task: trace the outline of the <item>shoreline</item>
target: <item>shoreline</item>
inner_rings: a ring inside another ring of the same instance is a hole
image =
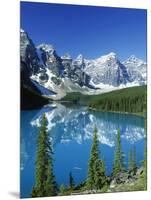
[[[29,110],[27,111],[38,109],[40,109],[49,104],[51,105],[52,104],[56,102],[57,103],[59,103],[65,106],[67,105],[65,104],[69,104],[71,108],[72,106],[74,107],[78,106],[76,107],[82,106],[86,107],[88,111],[101,112],[113,113],[118,114],[132,115],[141,117],[145,118],[145,114],[143,113],[132,113],[128,112],[116,111],[105,111],[100,109],[89,107],[88,105],[73,103],[72,101],[62,100],[64,101],[52,100],[54,101],[49,101],[49,103],[44,105],[37,108],[27,109],[21,109],[21,111],[25,111]]]
[[[145,118],[145,117],[144,113],[132,113],[128,112],[116,111],[106,111],[100,110],[96,108],[86,107],[89,109],[87,110],[98,112],[105,112],[114,113],[121,114],[130,115],[139,116]]]

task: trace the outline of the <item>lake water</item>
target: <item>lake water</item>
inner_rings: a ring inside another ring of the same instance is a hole
[[[128,165],[128,156],[129,150],[135,146],[136,148],[136,155],[137,163],[139,166],[144,157],[144,121],[143,117],[137,117],[139,116],[102,112],[97,112],[89,111],[84,107],[66,107],[60,104],[56,104],[55,106],[49,105],[37,110],[30,110],[21,112],[21,186],[21,198],[29,197],[34,183],[35,167],[36,145],[38,131],[43,113],[45,113],[48,121],[47,129],[48,129],[53,146],[54,154],[54,172],[58,185],[64,184],[68,186],[69,174],[71,170],[76,185],[86,179],[88,163],[92,141],[94,125],[96,125],[98,130],[98,136],[100,144],[100,157],[105,159],[106,167],[106,173],[107,175],[111,174],[114,155],[115,144],[117,131],[118,127],[121,131],[122,149],[125,155],[125,164]]]

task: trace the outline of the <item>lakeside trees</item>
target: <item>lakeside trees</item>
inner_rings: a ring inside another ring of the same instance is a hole
[[[135,172],[130,174],[135,174],[139,168],[136,163],[136,148],[130,149],[129,156],[128,169],[126,169],[124,162],[124,155],[122,150],[121,137],[121,133],[119,128],[117,131],[117,135],[115,145],[115,151],[113,163],[113,170],[111,175],[107,177],[106,174],[106,164],[104,160],[100,157],[99,146],[99,142],[97,133],[98,131],[95,125],[93,135],[93,139],[88,166],[88,171],[87,178],[81,184],[77,185],[74,180],[73,174],[69,171],[69,184],[67,185],[62,184],[60,187],[60,191],[58,190],[57,185],[53,171],[53,155],[52,146],[47,130],[47,120],[45,115],[43,115],[39,131],[37,143],[36,167],[35,172],[35,183],[32,190],[31,197],[35,197],[54,196],[59,194],[63,195],[67,195],[78,192],[85,192],[85,190],[92,191],[106,192],[109,185],[114,178],[120,174],[122,176],[123,171],[128,178],[130,172]],[[88,105],[93,108],[98,108],[104,111],[114,111],[131,112],[135,113],[142,112],[144,116],[145,120],[145,134],[146,132],[146,96],[146,92],[144,96],[145,86],[140,88],[134,88],[121,90],[120,92],[113,92],[99,96],[95,96],[95,98],[90,100],[91,103],[87,102]],[[141,166],[143,170],[141,177],[141,183],[145,189],[146,188],[147,170],[146,145],[145,144],[144,155],[144,160]],[[83,96],[84,100],[89,99],[85,96]],[[113,95],[115,93],[116,97]]]
[[[134,87],[126,88],[102,94],[94,95],[86,95],[76,92],[72,93],[69,93],[61,100],[66,101],[75,104],[75,103],[84,105],[88,106],[89,109],[102,111],[107,112],[115,112],[128,113],[132,113],[142,115],[146,112],[146,86],[136,86]]]
[[[115,147],[115,153],[113,167],[113,176],[116,176],[119,172],[123,172],[125,170],[124,161],[124,155],[122,151],[121,142],[121,136],[120,129],[118,129],[117,134],[116,142]]]
[[[96,109],[103,111],[108,111],[132,113],[143,113],[143,112],[145,108],[143,105],[144,99],[144,95],[136,95],[135,97],[134,93],[132,96],[127,96],[127,93],[124,97],[123,95],[116,97],[116,96],[111,98],[111,97],[108,93],[108,97],[107,95],[99,99],[95,100],[94,100],[89,104],[89,108]]]
[[[87,189],[91,190],[96,189],[94,190],[102,189],[106,182],[105,169],[105,165],[104,161],[99,158],[99,143],[97,135],[97,129],[95,125],[94,130],[93,141],[91,149],[90,158],[88,168],[88,173],[87,177],[86,184]]]
[[[93,138],[88,165],[88,170],[87,179],[83,181],[84,182],[76,186],[71,170],[69,173],[69,186],[61,185],[58,191],[56,180],[55,182],[55,177],[53,173],[53,156],[52,145],[49,139],[49,136],[47,130],[47,122],[46,117],[47,116],[43,115],[41,125],[39,132],[37,143],[36,169],[35,178],[35,184],[32,190],[31,197],[42,197],[59,195],[68,195],[76,193],[81,193],[87,191],[91,193],[103,192],[107,192],[112,180],[118,178],[119,180],[119,173],[121,177],[123,173],[127,173],[127,177],[129,176],[129,172],[135,172],[135,175],[137,170],[136,159],[136,148],[130,150],[129,155],[129,164],[128,169],[125,168],[124,161],[124,155],[122,151],[121,136],[120,128],[117,130],[117,134],[115,146],[115,151],[113,163],[113,171],[111,175],[107,177],[106,174],[106,168],[105,161],[100,157],[99,146],[99,142],[97,133],[98,131],[96,126],[94,127]],[[143,184],[146,180],[146,158],[143,163],[144,168],[144,172],[142,175]]]
[[[31,197],[32,197],[53,196],[57,194],[57,186],[55,180],[55,178],[53,172],[53,160],[52,156],[53,152],[52,151],[52,147],[47,130],[47,120],[45,115],[43,115],[42,118],[41,126],[39,132],[37,143],[37,152],[36,161],[35,184],[32,190]]]
[[[89,189],[93,189],[95,186],[95,175],[96,171],[95,170],[97,169],[95,169],[97,165],[96,166],[96,161],[98,164],[99,160],[99,148],[98,146],[99,144],[97,136],[97,129],[95,125],[93,139],[93,144],[92,144],[90,156],[88,168],[87,184],[87,188]]]
[[[128,170],[134,172],[135,173],[137,169],[136,158],[136,148],[135,147],[132,149],[130,149],[129,156],[129,161],[128,165],[129,163]]]

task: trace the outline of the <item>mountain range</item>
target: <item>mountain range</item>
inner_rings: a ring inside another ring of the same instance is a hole
[[[60,99],[70,92],[79,92],[85,94],[97,94],[104,93],[109,91],[116,90],[123,88],[142,85],[146,84],[146,79],[147,63],[133,55],[129,57],[126,61],[122,62],[119,60],[116,53],[112,52],[106,55],[101,56],[98,58],[90,60],[86,59],[82,54],[78,55],[76,59],[73,59],[68,53],[62,56],[58,55],[55,48],[49,44],[41,44],[36,47],[31,39],[28,35],[28,33],[21,29],[20,34],[20,44],[21,78],[21,85],[22,91],[27,90],[39,96],[39,98],[44,97],[47,99]]]

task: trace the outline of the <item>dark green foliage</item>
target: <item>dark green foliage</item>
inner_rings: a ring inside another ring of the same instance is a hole
[[[116,142],[115,147],[115,153],[113,167],[113,176],[115,176],[119,173],[124,171],[125,170],[124,163],[124,158],[123,160],[124,156],[122,151],[121,142],[121,137],[120,130],[118,129]]]
[[[102,187],[104,187],[107,183],[105,173],[105,165],[104,161],[100,160],[97,160],[95,163],[95,167],[94,165],[95,170],[94,179],[95,181],[94,186],[95,184],[95,189],[100,190],[98,189],[102,189]]]
[[[69,174],[69,187],[70,189],[74,189],[75,183],[74,185],[74,181],[71,171]]]
[[[97,136],[97,129],[95,125],[94,131],[93,142],[91,150],[89,163],[88,170],[87,185],[87,186],[89,189],[93,189],[95,186],[95,168],[96,166],[95,161],[96,163],[99,159],[99,146],[98,146],[99,144]]]
[[[97,135],[97,129],[95,125],[94,131],[93,142],[91,150],[89,163],[88,170],[88,174],[86,184],[87,189],[91,189],[89,190],[96,189],[101,189],[103,186],[106,180],[105,171],[105,166],[103,161],[99,159],[99,143]]]
[[[136,86],[138,87],[134,87],[122,89],[106,93],[97,95],[84,95],[80,93],[70,93],[61,100],[66,101],[67,101],[79,104],[89,105],[87,106],[91,109],[96,109],[102,111],[124,112],[133,113],[137,113],[141,114],[146,112],[146,101],[144,101],[146,97],[146,86]]]
[[[136,159],[136,149],[135,146],[133,150],[131,149],[129,153],[129,171],[136,173],[137,168]]]
[[[147,190],[147,146],[145,143],[144,152],[144,159],[142,164],[144,168],[143,174],[141,176],[142,182],[143,180],[144,190]]]
[[[31,197],[37,197],[37,192],[35,187],[32,188]]]
[[[132,149],[130,149],[129,154],[129,164],[128,169],[130,172],[133,168],[133,154]]]
[[[41,126],[39,132],[37,143],[37,148],[36,165],[35,184],[35,185],[33,188],[31,196],[33,197],[52,196],[56,195],[56,186],[55,179],[53,173],[52,154],[53,154],[51,146],[51,142],[50,142],[46,126],[47,126],[47,120],[45,115],[43,115],[42,120]]]
[[[86,188],[86,180],[83,181],[85,182],[81,182],[81,183],[76,185],[74,188],[74,190],[82,191],[82,190]]]
[[[53,170],[52,166],[53,168],[52,160],[49,160],[48,163],[47,176],[45,188],[46,194],[48,196],[53,196],[57,195],[57,185],[55,181],[55,178],[53,174]]]
[[[78,93],[74,93],[75,96],[71,96],[74,94],[67,95],[65,98],[69,99],[74,102],[85,104],[92,108],[104,111],[112,111],[136,113],[143,113],[145,120],[145,134],[146,132],[146,89],[145,85],[140,87],[128,88],[121,90],[116,91],[105,94],[92,96],[82,95]],[[35,184],[32,190],[31,197],[36,197],[53,196],[57,195],[58,191],[53,172],[53,155],[52,146],[48,136],[48,133],[46,128],[47,122],[45,115],[44,114],[42,121],[37,142],[36,170]],[[59,191],[61,195],[69,195],[77,192],[78,193],[84,192],[86,190],[93,190],[96,192],[107,192],[109,185],[109,181],[105,174],[105,162],[100,159],[99,150],[99,143],[97,133],[97,129],[95,125],[94,130],[93,141],[91,149],[90,157],[88,165],[88,173],[87,178],[84,182],[80,184],[75,186],[73,177],[71,171],[69,174],[69,186],[66,187],[62,184]],[[125,171],[124,160],[124,156],[122,151],[121,140],[121,134],[119,129],[118,129],[115,147],[115,153],[114,157],[113,170],[111,178],[114,178],[117,174]],[[137,172],[136,157],[136,148],[130,150],[129,155],[129,165],[128,170],[133,172]],[[145,157],[143,162],[144,170],[141,176],[141,183],[143,183],[143,187],[146,188],[147,168],[147,162],[146,151],[147,147],[145,146]]]
[[[147,90],[146,88],[144,98],[143,111],[145,119],[147,119]],[[146,121],[145,123],[145,129],[146,127]]]
[[[60,187],[60,193],[61,195],[65,195],[66,194],[66,190],[67,190],[65,186],[62,184]]]
[[[101,97],[97,97],[99,98],[93,100],[89,103],[89,107],[98,109],[102,111],[112,111],[119,112],[138,113],[143,113],[146,108],[144,104],[145,93],[146,87],[144,86],[140,86],[142,87],[136,87],[123,89],[111,92],[102,95],[98,95]]]

